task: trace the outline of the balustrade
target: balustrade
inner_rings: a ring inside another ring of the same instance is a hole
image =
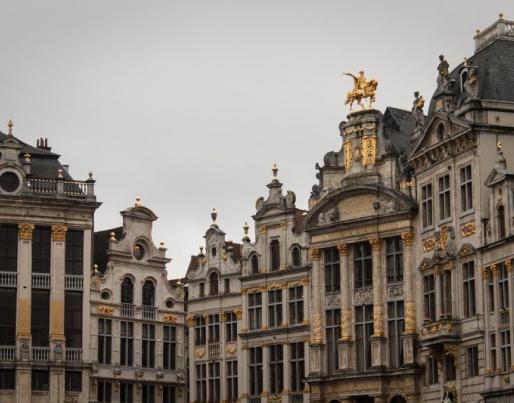
[[[65,275],[65,290],[82,290],[83,288],[83,276],[79,275]]]
[[[16,287],[17,283],[17,273],[15,272],[0,272],[0,287]]]
[[[50,348],[48,347],[32,347],[32,359],[35,361],[48,361]]]
[[[47,289],[51,288],[50,287],[51,281],[51,275],[48,273],[32,273],[32,288]]]
[[[11,346],[1,345],[0,348],[0,360],[8,360],[10,361],[15,360],[16,356],[16,348],[15,346]]]

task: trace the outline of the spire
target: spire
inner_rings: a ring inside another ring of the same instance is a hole
[[[211,213],[212,225],[216,225],[217,214],[218,214],[215,208],[214,207],[211,211]]]
[[[497,144],[497,156],[495,164],[495,168],[499,170],[505,171],[507,169],[507,165],[506,160],[503,153],[503,147],[500,141],[498,141]]]
[[[244,236],[242,240],[244,242],[250,242],[250,239],[248,235],[249,227],[248,223],[246,221],[243,226]]]

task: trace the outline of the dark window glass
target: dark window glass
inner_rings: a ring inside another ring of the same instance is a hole
[[[235,403],[239,399],[238,392],[238,373],[237,360],[231,360],[226,362],[227,386],[227,397],[229,403]]]
[[[301,255],[300,248],[298,247],[293,247],[292,252],[292,257],[293,267],[297,267],[301,266]]]
[[[170,385],[164,385],[163,390],[163,403],[175,403],[176,399],[175,398],[175,387]]]
[[[36,226],[33,233],[32,246],[32,272],[37,273],[50,273],[50,260],[51,238],[51,229],[49,228]]]
[[[83,246],[84,242],[83,231],[77,230],[68,230],[66,233],[65,263],[65,274],[74,275],[83,275]]]
[[[479,374],[478,355],[478,348],[479,347],[475,346],[473,347],[469,347],[466,349],[467,353],[467,376],[470,377],[478,376]],[[509,356],[509,366],[506,370],[510,370],[510,353]]]
[[[133,366],[133,356],[134,334],[134,323],[125,321],[120,321],[120,365],[125,366]]]
[[[248,294],[248,298],[249,302],[248,306],[249,318],[249,328],[253,330],[256,329],[260,329],[262,325],[262,293],[252,293]]]
[[[98,403],[111,403],[112,395],[112,385],[110,382],[100,381],[98,382],[97,391],[97,397]]]
[[[270,267],[271,271],[276,271],[280,269],[280,245],[279,241],[275,239],[271,241],[270,246]]]
[[[269,327],[274,327],[281,326],[283,317],[282,312],[282,290],[272,290],[268,292],[268,319]]]
[[[490,333],[490,363],[489,368],[496,370],[497,368],[497,350],[496,335],[494,332]]]
[[[143,287],[142,304],[144,306],[155,306],[155,287],[152,281],[148,280],[144,283]]]
[[[499,303],[499,308],[502,310],[509,310],[509,300],[508,277],[508,272],[506,267],[504,263],[499,263],[501,264],[497,264],[498,281]]]
[[[133,304],[133,285],[132,281],[129,277],[125,277],[122,282],[121,287],[121,301],[122,303]]]
[[[263,391],[263,358],[262,347],[254,347],[249,349],[249,353],[250,357],[249,362],[250,388],[250,397],[256,397],[260,396]]]
[[[120,383],[120,403],[134,403],[133,396],[133,384],[129,383]]]
[[[0,390],[14,390],[15,388],[15,370],[13,369],[0,369]]]
[[[422,227],[428,227],[433,225],[433,199],[432,184],[427,184],[421,188],[421,203]]]
[[[48,391],[49,389],[49,371],[47,370],[32,370],[32,391]]]
[[[464,313],[464,317],[471,317],[476,315],[476,309],[475,286],[475,278],[474,261],[463,263],[462,268],[463,281]]]
[[[164,369],[173,370],[176,368],[176,328],[172,326],[163,326],[163,365]]]
[[[445,381],[452,381],[456,380],[456,373],[455,360],[452,354],[446,354],[445,357],[445,372],[444,370],[445,376]]]
[[[450,177],[448,174],[439,178],[438,183],[439,181],[439,218],[442,220],[451,217],[451,207],[450,184]]]
[[[224,279],[224,293],[230,293],[230,279],[226,278],[228,279]]]
[[[341,336],[341,313],[340,309],[334,309],[330,310],[326,310],[325,314],[326,316],[326,330],[327,348],[327,352],[328,374],[334,374],[337,369],[339,365],[338,356],[337,342]]]
[[[16,320],[16,288],[5,288],[1,287],[0,292],[0,345],[9,346],[15,346]]]
[[[142,326],[142,367],[149,368],[154,368],[155,364],[155,325],[151,324],[147,324],[143,323]]]
[[[204,297],[205,295],[205,283],[201,282],[203,283],[199,283],[199,297]]]
[[[257,274],[259,271],[259,263],[257,255],[253,254],[251,258],[251,273],[253,274]]]
[[[472,176],[471,165],[466,166],[460,169],[460,178],[461,200],[461,211],[463,212],[473,209],[472,180]]]
[[[403,243],[400,237],[394,237],[386,240],[386,260],[387,282],[392,283],[403,282]]]
[[[336,292],[340,292],[340,263],[339,252],[336,247],[324,249],[324,262],[325,284],[325,292],[329,293]]]
[[[435,322],[435,292],[434,275],[430,274],[423,277],[424,295],[424,315],[425,319],[428,319]]]
[[[495,308],[495,299],[494,294],[495,296],[494,289],[494,280],[493,276],[491,272],[489,272],[488,275],[487,280],[488,280],[487,284],[488,294],[489,310],[490,312],[494,312]]]
[[[212,295],[218,295],[218,292],[219,278],[217,273],[214,272],[209,275],[209,294]]]
[[[14,225],[0,224],[0,272],[17,272],[17,263],[18,241],[18,228]]]
[[[82,318],[82,299],[83,297],[82,292],[76,291],[65,291],[65,315],[64,319],[65,331],[66,347],[71,348],[82,348],[82,331],[83,327]]]
[[[430,385],[438,384],[439,383],[438,376],[438,364],[437,360],[433,357],[428,355],[427,360],[427,383]]]
[[[142,403],[155,403],[155,386],[152,384],[143,384],[142,387]]]
[[[355,288],[360,288],[372,286],[372,277],[373,273],[372,264],[372,251],[371,246],[369,242],[361,242],[363,243],[356,244],[354,248],[354,272]]]
[[[196,402],[201,403],[207,402],[207,364],[204,363],[200,364],[196,364],[195,368],[196,376]]]
[[[49,335],[50,311],[49,307],[50,301],[50,291],[48,290],[32,289],[31,322],[32,346],[49,347]]]
[[[500,330],[500,345],[501,367],[503,372],[507,372],[511,370],[511,351],[510,334],[510,330],[506,329],[502,329],[504,330]],[[477,357],[476,360],[478,361],[478,347],[473,347],[476,349],[475,356]],[[476,367],[476,371],[474,376],[478,375],[478,362]],[[468,366],[469,369],[469,363]]]
[[[208,342],[211,343],[219,343],[220,339],[220,322],[219,315],[217,314],[212,314],[208,316]]]
[[[145,249],[143,245],[138,243],[139,244],[134,245],[133,252],[134,257],[138,260],[142,260],[145,254]]]
[[[65,390],[68,391],[74,392],[78,392],[82,391],[82,372],[80,371],[68,371],[68,369],[65,373]]]
[[[225,315],[225,330],[226,340],[227,342],[236,341],[237,339],[237,317],[235,313],[236,312],[226,312]]]
[[[112,333],[112,321],[109,319],[99,318],[98,323],[98,362],[102,364],[110,364],[111,362]]]
[[[269,378],[270,390],[271,394],[277,394],[281,393],[284,388],[283,373],[283,345],[270,345],[269,348]]]
[[[291,325],[298,324],[302,324],[304,319],[304,313],[303,290],[303,286],[293,287],[289,288],[289,322]]]
[[[442,310],[442,314],[448,316],[452,316],[452,286],[451,271],[444,271],[441,275],[441,280]]]
[[[498,238],[501,239],[505,238],[506,234],[505,216],[505,212],[504,207],[500,205],[497,210],[497,222],[498,234]]]
[[[202,316],[197,316],[194,318],[195,322],[195,345],[205,345],[206,343],[206,321],[204,317]]]
[[[11,172],[7,171],[9,172],[4,172],[0,177],[0,186],[5,192],[9,192],[10,193],[15,191],[19,188],[20,181],[19,177],[13,172]]]
[[[290,344],[290,349],[291,355],[290,359],[291,373],[291,383],[290,387],[291,392],[299,392],[303,391],[304,387],[305,365],[304,346],[304,342],[298,342]]]
[[[373,305],[363,305],[355,307],[355,337],[357,360],[357,370],[362,371],[369,369],[371,366],[371,337],[373,333]]]
[[[388,302],[388,335],[390,359],[390,368],[399,368],[403,363],[403,342],[402,338],[404,330],[404,301],[394,301],[392,302]]]
[[[209,394],[208,401],[211,403],[219,403],[221,394],[220,391],[220,362],[216,361],[217,362],[210,362],[208,365],[208,373],[209,377],[208,382],[209,386],[208,390]]]

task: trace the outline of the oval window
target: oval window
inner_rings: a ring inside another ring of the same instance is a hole
[[[134,257],[138,260],[140,260],[144,257],[145,251],[143,246],[139,243],[138,243],[134,245],[133,252]]]
[[[101,294],[101,298],[104,300],[108,300],[110,297],[110,293],[107,291],[102,291]]]
[[[166,302],[166,306],[168,309],[172,309],[174,305],[173,301],[170,299],[169,298]]]
[[[18,175],[17,175],[13,172],[4,172],[0,177],[0,187],[6,192],[13,192],[17,190],[20,184],[20,181]]]

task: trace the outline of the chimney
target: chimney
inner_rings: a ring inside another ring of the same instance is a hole
[[[42,137],[37,140],[36,145],[37,148],[40,149],[48,151],[51,151],[51,147],[48,146],[48,139],[46,138],[42,138]]]

